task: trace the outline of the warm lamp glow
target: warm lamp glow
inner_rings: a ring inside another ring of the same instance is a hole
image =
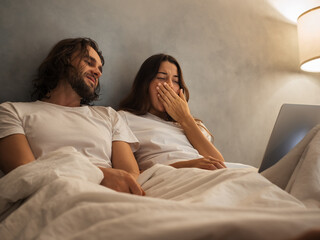
[[[297,20],[300,15],[308,10],[318,6],[320,6],[320,0],[267,0],[271,5],[274,9],[275,9],[290,22],[296,24]]]
[[[299,42],[300,64],[300,68],[305,71],[314,72],[320,72],[320,6],[309,10],[299,16],[298,21],[298,38]]]

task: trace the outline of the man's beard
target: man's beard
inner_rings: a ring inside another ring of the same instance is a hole
[[[70,84],[72,88],[85,102],[90,102],[97,99],[97,95],[95,92],[95,88],[93,88],[87,85],[84,78],[85,74],[84,74],[80,71],[72,71],[67,79],[67,80]]]

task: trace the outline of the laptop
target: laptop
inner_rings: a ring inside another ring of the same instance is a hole
[[[280,110],[273,129],[266,148],[262,162],[259,168],[259,173],[275,164],[277,162],[292,149],[295,145],[301,141],[308,132],[310,130],[315,126],[320,123],[320,105],[312,105],[290,104],[283,104]]]

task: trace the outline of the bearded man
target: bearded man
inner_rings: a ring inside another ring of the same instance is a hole
[[[118,191],[141,195],[145,194],[136,180],[139,174],[139,170],[132,152],[137,148],[138,144],[137,140],[123,120],[111,107],[93,106],[89,104],[98,98],[100,89],[99,80],[102,74],[102,67],[104,63],[104,59],[95,41],[88,38],[73,38],[62,40],[56,44],[39,67],[37,76],[33,81],[34,90],[33,95],[36,101],[32,102],[8,102],[0,104],[0,170],[5,174],[22,165],[27,164],[48,153],[65,146],[71,146],[84,155],[103,172],[104,178],[100,184]]]

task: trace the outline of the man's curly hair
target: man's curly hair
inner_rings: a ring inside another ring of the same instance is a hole
[[[55,45],[51,50],[48,55],[38,68],[37,76],[33,81],[33,89],[32,98],[35,100],[40,100],[47,97],[47,94],[52,90],[56,88],[60,79],[66,77],[70,71],[74,71],[75,67],[71,64],[71,60],[72,56],[75,52],[79,51],[80,59],[88,55],[88,46],[92,47],[97,53],[101,60],[102,65],[104,65],[104,59],[101,52],[98,47],[97,43],[93,40],[89,38],[70,38],[62,40]],[[94,100],[98,99],[99,95],[100,87],[99,83],[94,92],[95,96]],[[89,104],[90,100],[86,99],[82,99],[80,104]]]

